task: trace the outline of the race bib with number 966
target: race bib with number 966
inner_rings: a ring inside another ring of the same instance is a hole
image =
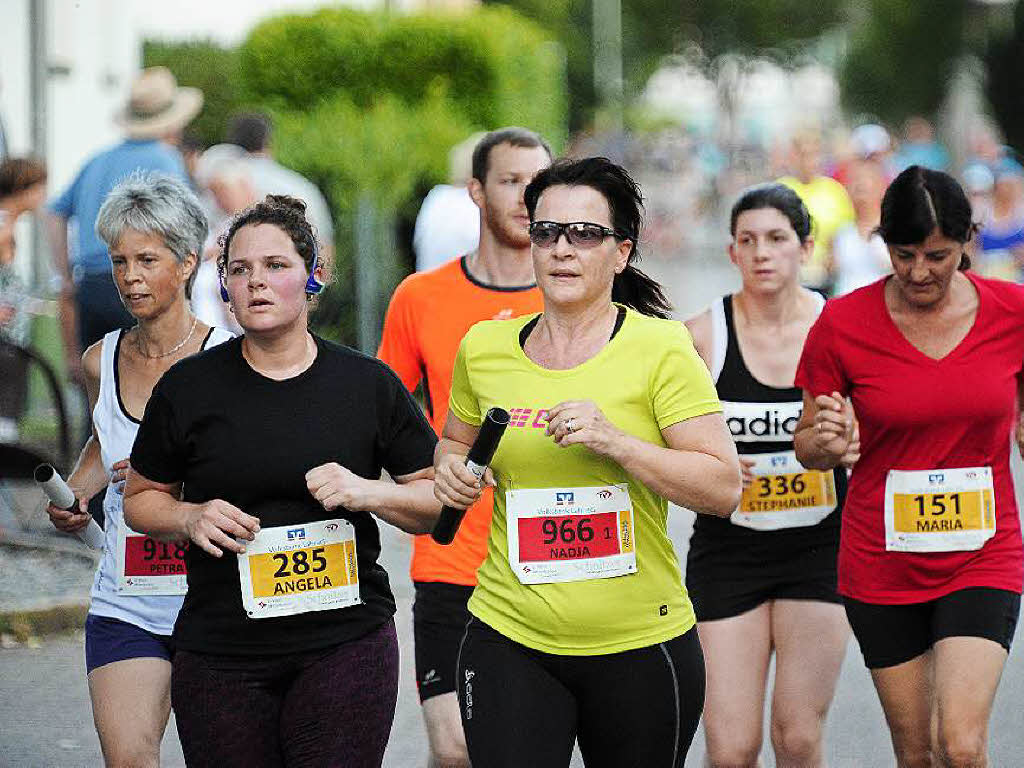
[[[509,565],[522,584],[566,582],[630,575],[637,572],[634,520],[632,505],[626,485],[615,486],[515,490],[506,492]]]

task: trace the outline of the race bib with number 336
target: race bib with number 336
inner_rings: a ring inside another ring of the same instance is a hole
[[[346,520],[336,519],[259,530],[253,541],[245,543],[246,553],[237,556],[243,606],[249,617],[255,619],[348,607],[360,603],[355,533],[354,527]]]
[[[815,525],[826,517],[835,509],[837,501],[833,471],[808,470],[799,463],[793,451],[779,453],[747,454],[743,458],[755,461],[751,471],[754,476],[753,484],[743,490],[739,507],[731,516],[731,521],[736,525],[759,530],[770,530]]]

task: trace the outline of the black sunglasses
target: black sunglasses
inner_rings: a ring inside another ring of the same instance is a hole
[[[622,239],[628,238],[617,231],[598,224],[587,222],[577,222],[561,223],[550,221],[536,221],[530,224],[529,231],[530,240],[535,246],[547,248],[554,246],[563,233],[571,245],[583,248],[593,248],[600,244],[605,238],[610,236]]]

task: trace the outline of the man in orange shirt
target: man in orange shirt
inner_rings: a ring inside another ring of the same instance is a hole
[[[535,283],[528,230],[529,220],[523,198],[524,189],[536,173],[551,163],[551,150],[545,141],[533,131],[512,127],[485,134],[474,150],[469,192],[480,213],[480,244],[476,251],[460,256],[433,270],[408,276],[395,290],[385,318],[379,357],[394,369],[410,392],[422,383],[429,420],[439,435],[447,417],[453,365],[462,336],[479,320],[510,318],[542,310],[542,299]],[[469,765],[455,689],[457,654],[469,616],[466,604],[476,582],[476,571],[485,557],[492,510],[492,494],[489,487],[466,515],[452,545],[439,546],[428,536],[415,537],[411,570],[416,592],[413,610],[417,683],[429,739],[432,768],[461,768]]]

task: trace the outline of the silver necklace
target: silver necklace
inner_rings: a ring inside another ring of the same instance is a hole
[[[136,325],[136,346],[140,354],[144,357],[150,359],[158,359],[172,355],[186,345],[191,338],[197,325],[198,316],[194,316],[191,326],[188,333],[183,340],[171,349],[162,353],[154,355],[149,354],[142,349],[139,327]]]

